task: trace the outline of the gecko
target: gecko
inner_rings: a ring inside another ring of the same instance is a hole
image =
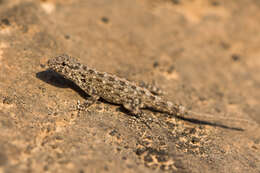
[[[48,67],[52,70],[56,72],[65,78],[73,82],[85,92],[89,96],[83,104],[79,104],[77,108],[80,110],[84,110],[88,107],[96,102],[101,98],[108,102],[119,105],[121,105],[133,115],[139,118],[141,118],[143,114],[143,109],[148,109],[167,114],[173,116],[186,119],[188,117],[185,115],[192,115],[192,118],[207,118],[201,121],[213,121],[217,121],[221,119],[228,120],[231,122],[239,121],[244,122],[255,125],[255,123],[246,119],[235,118],[210,115],[212,114],[193,112],[195,111],[187,110],[184,106],[180,104],[176,104],[172,102],[167,100],[161,96],[162,92],[156,87],[152,85],[138,84],[134,82],[128,80],[105,72],[100,72],[81,63],[75,58],[65,54],[59,56],[49,59],[47,63]]]
[[[101,98],[108,102],[115,104],[121,105],[132,114],[138,117],[142,115],[142,109],[150,109],[171,115],[178,116],[182,116],[185,114],[186,110],[184,106],[176,104],[166,100],[157,94],[157,92],[160,93],[156,87],[146,87],[139,85],[136,83],[120,77],[104,72],[100,72],[85,65],[80,63],[77,59],[68,55],[64,54],[59,56],[49,59],[47,63],[48,67],[52,70],[56,72],[65,78],[75,83],[79,87],[87,94],[90,96],[81,106],[82,110],[83,109],[91,105],[97,101]]]

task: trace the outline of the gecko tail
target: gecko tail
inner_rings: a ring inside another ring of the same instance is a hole
[[[201,113],[193,111],[187,110],[186,109],[186,114],[192,115],[188,117],[197,118],[206,118],[205,121],[210,121],[219,122],[219,120],[226,120],[226,121],[234,123],[235,122],[242,122],[254,125],[256,125],[256,123],[252,121],[246,119],[240,118],[233,118],[222,116],[216,116],[213,114]]]

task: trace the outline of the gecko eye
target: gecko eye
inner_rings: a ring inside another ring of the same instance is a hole
[[[67,64],[64,62],[62,62],[62,66],[65,66]]]

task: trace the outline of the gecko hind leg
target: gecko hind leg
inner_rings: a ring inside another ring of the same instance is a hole
[[[152,93],[156,95],[164,95],[165,93],[158,87],[154,84],[150,84],[143,81],[139,81],[141,82],[138,82],[138,85],[141,87],[145,88],[151,92]]]
[[[123,107],[129,111],[131,111],[129,112],[133,115],[142,123],[148,128],[151,129],[151,128],[143,117],[144,113],[145,112],[141,111],[141,108],[145,107],[143,105],[139,105],[127,103],[126,103],[122,105],[124,106]]]
[[[123,104],[123,107],[129,111],[130,113],[138,118],[139,117],[142,115],[142,112],[138,106],[128,103],[124,103],[126,104]]]

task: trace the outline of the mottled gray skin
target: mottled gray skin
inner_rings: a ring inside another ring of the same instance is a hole
[[[100,97],[109,102],[117,104],[122,105],[133,114],[137,116],[141,115],[141,109],[145,108],[149,108],[159,112],[163,112],[168,114],[177,116],[181,116],[185,111],[183,106],[177,105],[163,99],[147,89],[139,86],[135,83],[119,77],[104,72],[100,72],[90,68],[85,65],[79,63],[76,59],[71,57],[67,55],[63,55],[56,57],[49,60],[48,63],[49,68],[60,74],[66,78],[72,81],[77,85],[84,91],[91,96],[89,100],[87,105],[91,104],[98,100]]]

